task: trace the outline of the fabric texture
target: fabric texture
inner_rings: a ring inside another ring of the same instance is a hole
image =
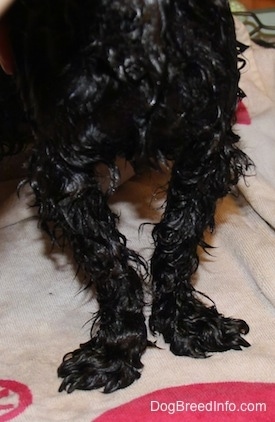
[[[48,238],[39,228],[35,208],[31,208],[32,194],[25,188],[18,199],[16,191],[17,179],[0,182],[1,207],[0,212],[0,311],[1,325],[0,348],[0,422],[14,420],[21,422],[80,422],[122,420],[140,421],[163,420],[216,421],[275,421],[274,401],[275,385],[274,361],[275,357],[274,323],[275,319],[275,78],[275,50],[262,48],[252,43],[243,25],[236,21],[238,39],[249,46],[244,55],[247,62],[241,77],[241,87],[247,95],[239,107],[236,130],[241,137],[242,149],[254,160],[256,167],[247,178],[239,183],[238,189],[219,203],[216,215],[216,231],[206,239],[213,247],[211,255],[201,254],[201,264],[194,280],[195,286],[214,300],[219,311],[228,316],[245,319],[251,328],[246,338],[253,346],[242,351],[229,351],[200,360],[174,356],[160,337],[155,339],[159,348],[148,348],[142,359],[144,366],[141,378],[127,389],[106,396],[100,391],[77,391],[70,395],[58,393],[59,382],[55,372],[64,354],[74,349],[89,338],[90,323],[86,324],[98,307],[90,292],[84,291],[69,251],[53,250]],[[167,176],[152,172],[124,182],[112,199],[112,206],[120,215],[120,228],[129,240],[129,245],[149,259],[152,252],[151,225],[139,226],[145,222],[154,223],[159,220],[164,199],[163,190]],[[210,403],[207,409],[182,410],[182,404],[173,414],[173,405],[168,412],[168,404],[177,402]],[[215,402],[236,404],[234,410],[224,406],[218,410],[213,407]],[[250,403],[250,410],[240,411],[240,403]],[[256,406],[260,402],[266,405],[265,410]]]

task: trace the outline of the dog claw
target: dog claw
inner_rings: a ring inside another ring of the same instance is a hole
[[[197,320],[195,324],[189,320],[188,322],[182,320],[179,324],[178,334],[173,336],[170,347],[172,352],[177,355],[188,355],[197,358],[208,357],[210,352],[222,352],[230,350],[241,350],[245,347],[249,347],[251,345],[240,335],[248,333],[249,327],[244,321],[235,319],[227,318],[217,312],[215,308],[206,308],[205,316],[201,320]],[[181,331],[180,327],[185,327]],[[180,334],[184,332],[185,336]]]
[[[108,358],[104,349],[88,349],[87,347],[83,347],[73,352],[65,355],[63,361],[58,369],[58,376],[64,379],[63,380],[59,388],[59,392],[65,391],[70,394],[77,389],[86,390],[90,390],[102,388],[104,393],[110,393],[116,390],[127,387],[140,377],[139,369],[143,366],[138,358],[137,363],[139,364],[135,367],[125,360],[119,359]]]
[[[227,318],[218,312],[215,306],[211,307],[207,307],[199,301],[193,298],[192,309],[189,313],[183,308],[182,316],[179,314],[176,320],[172,320],[161,318],[158,319],[158,315],[154,315],[152,321],[152,326],[157,328],[160,333],[164,335],[165,342],[170,343],[170,350],[176,355],[183,356],[181,355],[190,356],[196,358],[208,358],[212,352],[223,352],[231,349],[236,350],[240,350],[251,345],[241,336],[249,333],[249,327],[245,321],[239,319]]]
[[[58,390],[60,392],[66,391],[69,394],[76,390],[76,384],[74,383],[70,384],[68,379],[66,377],[62,382]]]

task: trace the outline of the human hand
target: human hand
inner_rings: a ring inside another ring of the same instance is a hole
[[[2,17],[8,8],[13,2],[15,0],[0,0],[0,17]]]

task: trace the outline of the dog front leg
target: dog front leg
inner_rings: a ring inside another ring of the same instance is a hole
[[[59,153],[52,144],[38,147],[37,153],[33,155],[30,166],[30,183],[36,195],[42,226],[54,237],[59,237],[61,231],[63,240],[71,245],[76,262],[86,273],[87,281],[94,285],[96,289],[99,308],[96,322],[99,327],[96,333],[92,333],[91,340],[76,350],[66,355],[58,370],[59,377],[64,378],[59,391],[65,390],[70,393],[76,389],[90,390],[103,387],[105,392],[111,392],[117,389],[126,387],[139,377],[142,366],[140,359],[147,345],[147,335],[143,313],[144,303],[140,267],[140,258],[126,247],[126,241],[116,228],[116,217],[109,208],[107,202],[107,195],[103,193],[93,172],[93,167],[89,165],[89,171],[80,170],[61,159]]]
[[[127,386],[140,377],[140,370],[142,366],[140,359],[147,345],[147,336],[143,313],[143,295],[141,278],[130,264],[131,254],[126,247],[125,241],[115,227],[115,219],[108,207],[105,199],[99,191],[87,191],[74,204],[70,203],[69,222],[67,210],[65,210],[66,230],[70,237],[75,254],[76,260],[84,269],[96,287],[98,303],[100,308],[98,314],[99,330],[86,344],[82,344],[79,349],[66,355],[58,371],[58,375],[64,379],[59,390],[65,390],[71,392],[76,389],[82,389],[86,390],[104,387],[104,392],[110,392]],[[77,217],[79,226],[75,232],[74,221]]]
[[[153,280],[153,302],[150,323],[151,330],[162,333],[166,342],[170,343],[171,351],[177,355],[188,355],[194,357],[206,357],[209,352],[222,351],[250,346],[240,335],[248,333],[248,325],[243,321],[238,319],[226,318],[217,311],[215,306],[208,307],[199,299],[199,295],[191,283],[191,279],[198,266],[198,258],[197,249],[199,245],[206,247],[203,241],[203,234],[207,227],[213,228],[215,207],[217,199],[223,196],[228,192],[230,184],[236,182],[236,174],[246,160],[244,155],[229,143],[218,150],[205,154],[200,158],[194,154],[194,159],[187,162],[183,155],[174,166],[168,191],[166,208],[161,222],[154,227],[153,235],[156,247],[151,263]]]

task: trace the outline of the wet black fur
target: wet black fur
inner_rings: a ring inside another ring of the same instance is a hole
[[[28,180],[34,192],[42,226],[54,237],[61,230],[64,241],[68,241],[73,249],[75,259],[96,289],[100,308],[98,316],[99,328],[90,341],[66,356],[57,373],[64,379],[59,390],[92,389],[103,387],[106,393],[127,386],[140,377],[141,357],[147,346],[141,266],[142,260],[137,253],[127,248],[127,241],[116,227],[117,218],[109,208],[108,198],[120,178],[114,159],[118,156],[126,157],[137,170],[171,160],[173,164],[163,217],[153,230],[155,249],[151,262],[152,290],[152,311],[149,329],[162,334],[174,354],[205,358],[210,352],[240,349],[249,345],[241,336],[249,331],[245,321],[223,317],[214,306],[210,308],[203,304],[191,283],[191,278],[198,265],[197,246],[205,247],[204,230],[214,227],[214,215],[217,200],[225,196],[245,172],[251,162],[237,147],[238,137],[232,130],[237,102],[242,94],[238,88],[241,45],[236,42],[232,17],[227,0],[18,0],[9,15],[12,40],[16,62],[15,80],[1,75],[0,112],[2,155],[16,151],[29,137],[28,121],[32,128],[35,146],[28,166]],[[109,166],[112,182],[108,191],[103,193],[96,176],[98,162]],[[24,114],[16,95],[18,88],[24,107]]]

